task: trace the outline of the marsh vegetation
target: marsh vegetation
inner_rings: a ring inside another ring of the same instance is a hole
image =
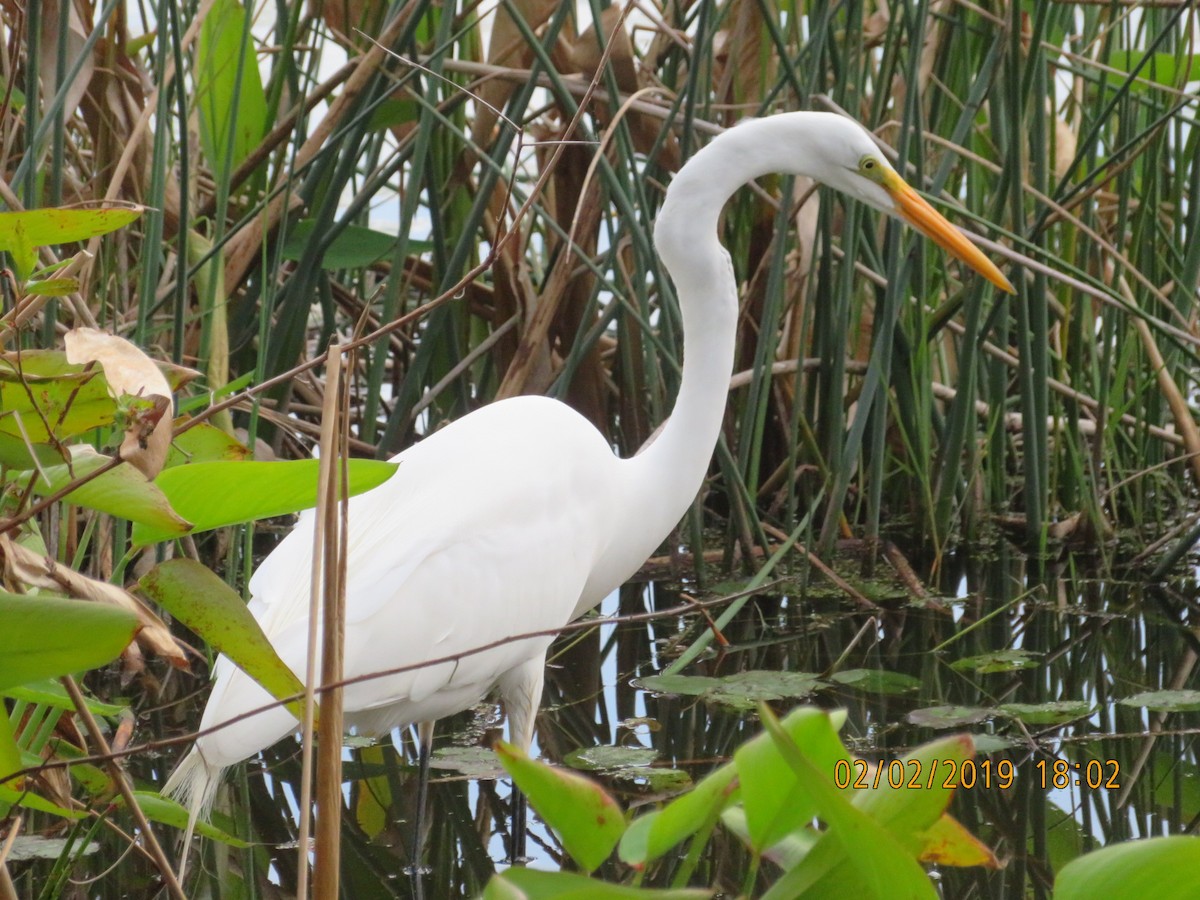
[[[703,490],[671,542],[602,612],[628,618],[564,634],[548,676],[537,750],[547,759],[593,771],[627,808],[651,805],[704,778],[761,729],[754,702],[847,709],[841,739],[860,757],[885,761],[950,730],[977,735],[977,765],[1012,763],[1009,785],[957,791],[950,811],[1007,864],[1001,870],[934,868],[944,897],[1050,897],[1055,873],[1082,852],[1112,842],[1193,831],[1200,815],[1193,543],[1200,537],[1197,288],[1200,277],[1197,19],[1193,3],[781,4],[712,0],[631,8],[528,0],[488,3],[3,0],[0,4],[0,197],[9,210],[97,205],[136,213],[120,224],[38,241],[0,223],[9,269],[0,284],[0,494],[4,592],[97,595],[188,557],[236,594],[302,503],[219,514],[201,502],[189,519],[223,526],[184,535],[170,506],[113,506],[127,488],[68,494],[71,480],[107,464],[63,455],[85,443],[110,456],[128,435],[148,436],[171,407],[110,398],[98,371],[59,356],[66,331],[87,326],[119,334],[166,366],[176,446],[156,481],[171,504],[195,462],[309,458],[330,401],[340,409],[348,455],[382,459],[495,398],[539,392],[571,403],[624,455],[635,453],[671,409],[682,343],[672,292],[650,245],[651,224],[673,171],[716,130],[747,116],[799,108],[847,111],[895,151],[895,166],[957,224],[982,235],[1019,292],[1001,295],[895,224],[794,179],[764,178],[727,207],[722,232],[742,288],[737,359],[722,436]],[[8,718],[0,758],[28,771],[0,785],[12,896],[156,897],[163,875],[104,760],[101,745],[65,686],[0,681]],[[162,641],[77,680],[169,857],[181,822],[156,794],[198,723],[212,646],[178,621]],[[275,897],[296,885],[297,744],[287,740],[229,779],[186,896]],[[507,787],[492,754],[473,749],[498,726],[494,708],[458,717],[440,732],[426,878],[428,897],[476,896],[503,861]],[[413,747],[401,737],[347,751],[341,873],[344,897],[406,897]],[[780,871],[751,858],[732,830],[715,829],[702,854],[664,859],[641,883],[765,893]],[[326,352],[335,337],[347,364],[345,393],[326,398]],[[537,827],[537,866],[568,865],[552,833]],[[615,856],[598,869],[610,881],[632,877]],[[200,481],[213,506],[236,490]]]

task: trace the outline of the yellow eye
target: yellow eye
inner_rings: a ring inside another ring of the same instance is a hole
[[[880,182],[884,175],[885,170],[879,158],[872,155],[866,155],[860,159],[858,167],[859,173],[864,177],[876,182]]]

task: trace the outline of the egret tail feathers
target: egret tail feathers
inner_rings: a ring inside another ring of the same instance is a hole
[[[171,775],[163,788],[162,793],[173,797],[186,807],[189,816],[181,851],[178,879],[182,882],[185,874],[187,861],[196,825],[199,819],[208,817],[223,769],[209,764],[197,748],[193,747]]]

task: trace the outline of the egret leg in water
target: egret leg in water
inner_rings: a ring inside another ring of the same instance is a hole
[[[675,287],[683,325],[684,349],[680,387],[671,415],[652,442],[631,458],[616,457],[609,440],[569,406],[546,397],[520,396],[485,406],[438,430],[394,458],[399,468],[388,482],[348,501],[345,655],[347,680],[412,665],[405,671],[348,684],[344,693],[346,724],[364,735],[435,720],[473,706],[497,687],[508,713],[511,742],[528,749],[551,635],[625,582],[658,547],[691,505],[705,477],[722,422],[735,353],[738,293],[730,258],[718,240],[720,210],[739,186],[761,175],[780,173],[810,177],[878,210],[902,218],[1004,291],[1014,290],[995,265],[900,178],[867,131],[851,120],[831,113],[795,112],[748,120],[721,134],[691,157],[670,183],[654,229],[655,246]],[[188,803],[187,846],[198,816],[206,815],[223,769],[247,758],[296,730],[297,720],[283,707],[236,721],[239,716],[271,701],[268,694],[224,656],[215,666],[215,680],[201,727],[226,726],[200,737],[164,788]],[[302,679],[310,671],[306,653],[314,517],[307,515],[265,560],[250,581],[251,610],[285,663]],[[450,657],[455,661],[422,666],[422,662]]]

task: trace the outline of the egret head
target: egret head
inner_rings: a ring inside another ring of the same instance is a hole
[[[976,245],[939,213],[906,183],[882,154],[866,130],[852,120],[831,114],[815,113],[809,116],[821,119],[821,128],[811,131],[801,145],[818,158],[799,161],[798,167],[839,191],[884,212],[897,216],[926,236],[951,255],[976,271],[997,287],[1010,293],[1015,292],[1010,282]],[[797,120],[801,127],[812,129],[813,121]]]

